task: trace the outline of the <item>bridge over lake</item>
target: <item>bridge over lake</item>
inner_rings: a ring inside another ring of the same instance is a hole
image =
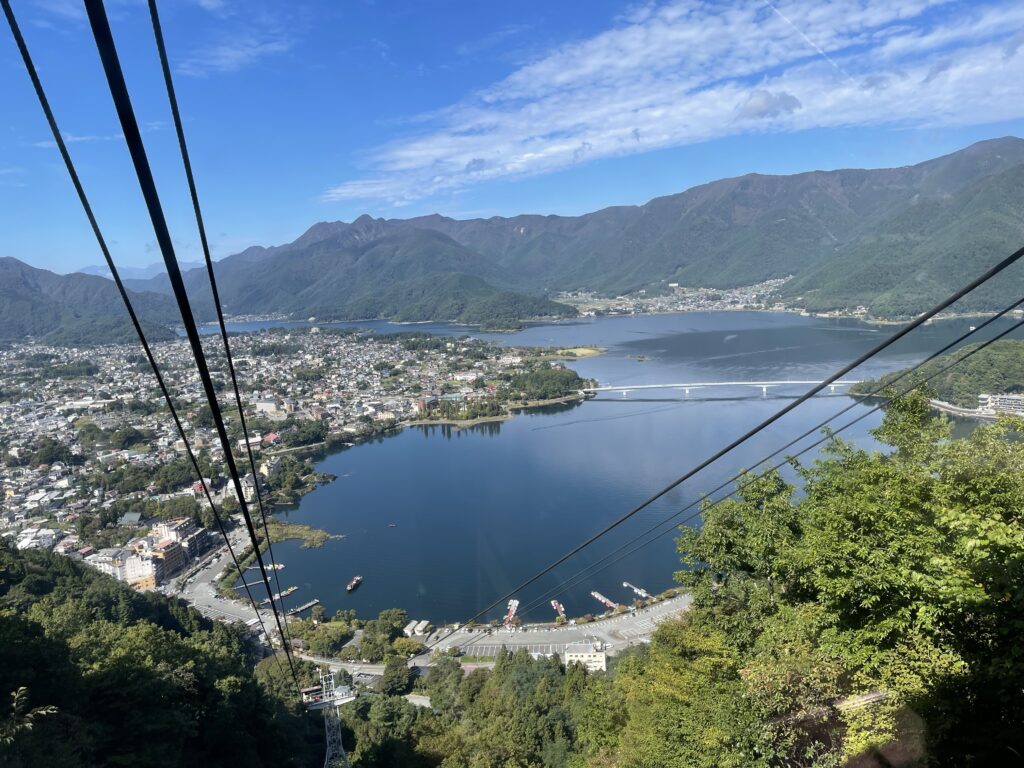
[[[585,388],[581,391],[589,393],[612,392],[620,392],[625,396],[632,391],[673,389],[683,391],[687,396],[692,390],[709,388],[742,387],[753,387],[762,389],[762,395],[766,395],[769,388],[792,386],[803,386],[807,387],[821,385],[822,381],[800,380],[779,380],[777,381],[746,381],[700,382],[623,385],[603,385]],[[840,380],[829,384],[830,392],[835,392],[837,388],[861,383],[855,380]]]

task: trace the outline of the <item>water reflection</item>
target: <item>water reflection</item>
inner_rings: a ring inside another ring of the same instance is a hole
[[[462,620],[738,436],[779,409],[780,403],[801,393],[798,387],[761,396],[760,391],[726,390],[696,394],[602,395],[592,400],[527,411],[507,421],[484,422],[461,428],[437,424],[406,429],[319,459],[317,469],[338,476],[338,480],[311,493],[287,516],[347,537],[312,551],[287,541],[274,549],[286,566],[281,583],[299,586],[304,599],[320,598],[328,612],[351,607],[366,617],[394,605],[432,621]],[[500,339],[512,343],[606,346],[607,354],[572,362],[581,375],[616,384],[803,378],[817,380],[878,342],[879,329],[862,323],[751,313],[630,318],[532,327]],[[643,512],[519,597],[525,604],[642,531],[664,519],[849,403],[845,395],[823,396],[813,399]],[[625,601],[621,582],[629,581],[655,593],[669,586],[678,561],[671,535],[557,595],[572,616],[598,609],[590,590]],[[953,323],[927,327],[857,373],[864,378],[915,361],[966,329]],[[870,446],[869,431],[881,418],[875,413],[843,434],[844,439]],[[343,585],[357,572],[366,578],[358,593],[346,594]],[[870,408],[857,405],[841,421],[845,424]],[[815,433],[786,452],[794,453],[819,438]],[[550,618],[545,603],[526,618]]]

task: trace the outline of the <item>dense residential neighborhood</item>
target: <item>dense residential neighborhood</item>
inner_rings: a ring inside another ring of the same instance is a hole
[[[225,459],[185,341],[157,344],[155,349],[204,478],[199,482],[147,363],[134,345],[66,349],[26,342],[0,350],[0,363],[6,373],[0,396],[0,454],[3,458],[0,533],[19,549],[46,549],[74,558],[141,590],[158,588],[199,558],[220,539],[208,498],[231,514],[238,505],[224,469]],[[238,335],[232,345],[256,468],[241,479],[246,502],[256,500],[258,482],[264,498],[289,503],[318,482],[308,453],[351,443],[402,424],[438,420],[453,421],[507,417],[510,404],[581,396],[582,379],[554,359],[554,351],[511,350],[468,338],[455,340],[412,334],[391,337],[316,328]],[[246,467],[248,450],[235,409],[227,367],[211,343],[210,354],[238,465]]]

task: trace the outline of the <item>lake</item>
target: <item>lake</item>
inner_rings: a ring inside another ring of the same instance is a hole
[[[584,403],[527,412],[508,421],[462,430],[420,426],[328,456],[316,468],[339,478],[311,493],[282,517],[346,536],[319,549],[303,549],[297,540],[275,544],[282,586],[297,585],[301,589],[287,601],[292,606],[317,596],[328,611],[352,607],[364,618],[390,607],[406,608],[411,617],[439,623],[464,620],[768,416],[807,387],[792,386],[769,391],[739,386],[692,391],[689,398],[674,390],[603,394]],[[802,317],[791,313],[720,312],[601,318],[531,326],[513,334],[473,333],[506,345],[601,346],[608,353],[571,363],[580,374],[610,385],[723,381],[822,379],[896,329],[852,320]],[[817,397],[646,509],[518,596],[528,620],[549,620],[555,617],[548,600],[556,596],[571,616],[604,610],[589,593],[593,590],[624,604],[633,597],[623,580],[655,593],[673,586],[672,573],[678,566],[673,534],[665,536],[570,588],[559,584],[702,496],[737,472],[852,402],[842,393]],[[915,362],[967,329],[968,320],[951,320],[923,327],[850,376],[864,379]],[[446,324],[398,325],[377,321],[344,326],[461,335],[473,330]],[[873,414],[843,434],[846,438],[865,445],[881,415]],[[350,595],[344,586],[355,573],[364,576],[364,584]],[[837,423],[842,424],[869,410],[859,404]],[[490,619],[502,615],[503,606],[490,611]],[[530,601],[545,599],[526,613]]]

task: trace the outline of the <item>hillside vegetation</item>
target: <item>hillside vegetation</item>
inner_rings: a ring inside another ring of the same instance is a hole
[[[253,653],[239,631],[204,618],[183,603],[154,594],[138,594],[122,584],[63,557],[36,551],[19,554],[0,546],[0,696],[4,698],[0,727],[0,765],[55,768],[66,766],[308,766],[322,759],[322,728],[256,682]],[[7,707],[21,688],[20,706]]]
[[[1024,393],[1024,340],[1002,339],[943,372],[938,372],[980,345],[965,345],[927,363],[895,385],[900,391],[929,378],[927,386],[937,399],[965,408],[977,408],[979,394]],[[866,381],[854,386],[851,391],[856,394],[874,391],[897,378],[904,371],[895,371],[882,377],[876,381]]]
[[[804,494],[775,473],[746,478],[736,498],[705,510],[703,529],[686,531],[679,541],[684,567],[677,577],[693,591],[694,603],[687,615],[660,625],[649,644],[618,657],[609,674],[589,674],[520,652],[500,655],[493,671],[478,669],[464,676],[455,659],[440,660],[422,682],[433,709],[417,709],[396,695],[365,698],[345,708],[346,738],[354,768],[402,766],[429,768],[536,766],[555,768],[837,768],[841,766],[1011,766],[1024,749],[1024,663],[1018,645],[1024,623],[1024,478],[1016,469],[1024,459],[1019,420],[979,428],[969,439],[950,440],[947,421],[932,416],[922,396],[895,401],[875,435],[893,450],[873,453],[836,440],[822,461],[801,470]]]
[[[0,341],[17,341],[29,336],[48,343],[69,346],[99,343],[122,343],[137,338],[114,282],[97,276],[80,274],[58,275],[46,270],[36,269],[12,258],[0,258]],[[181,319],[171,297],[150,292],[132,293],[133,304],[149,338],[153,341],[171,339],[174,335],[167,326]]]
[[[852,309],[864,304],[878,317],[902,317],[920,312],[1010,253],[1024,241],[1024,139],[1009,137],[977,143],[958,152],[911,166],[891,169],[816,171],[785,176],[753,174],[716,181],[640,205],[608,208],[576,217],[529,215],[460,220],[434,215],[404,220],[361,217],[352,222],[318,222],[293,243],[271,248],[252,248],[218,263],[233,312],[306,311],[327,317],[349,318],[363,311],[392,312],[387,304],[358,304],[391,286],[439,272],[476,276],[491,286],[526,294],[581,289],[613,295],[645,288],[658,291],[671,281],[690,286],[731,288],[792,275],[778,298],[812,310]],[[972,293],[960,307],[988,311],[1018,297],[1019,280],[1003,279]],[[157,279],[131,283],[148,291],[167,288]],[[199,284],[204,277],[200,271],[188,273]]]

